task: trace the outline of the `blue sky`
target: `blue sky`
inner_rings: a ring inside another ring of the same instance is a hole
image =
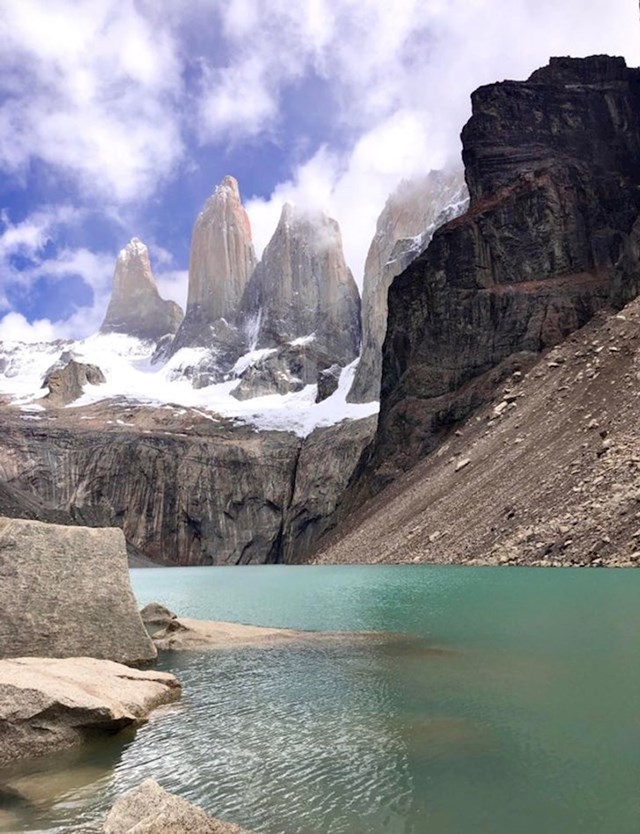
[[[185,302],[189,240],[194,219],[216,184],[228,172],[237,177],[251,220],[258,254],[274,230],[283,201],[321,207],[341,223],[347,259],[357,280],[385,198],[400,180],[459,160],[459,131],[469,114],[469,93],[481,84],[506,78],[523,78],[553,55],[623,54],[630,65],[640,65],[638,0],[326,0],[127,0],[2,0],[0,16],[0,338],[29,340],[86,336],[98,328],[107,304],[116,253],[135,235],[150,246],[153,270],[164,295]]]

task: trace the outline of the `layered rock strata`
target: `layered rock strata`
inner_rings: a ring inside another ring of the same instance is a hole
[[[238,184],[233,176],[226,176],[207,201],[194,226],[189,259],[189,287],[186,314],[174,345],[174,351],[185,346],[214,346],[219,342],[226,344],[230,335],[224,328],[218,333],[216,323],[223,319],[228,323],[235,320],[247,284],[256,264],[249,218],[241,202]]]
[[[360,344],[360,301],[357,287],[344,259],[340,230],[336,221],[319,212],[302,211],[287,204],[283,209],[278,226],[262,257],[247,287],[242,304],[247,329],[254,331],[254,348],[279,347],[284,343],[312,336],[317,350],[331,356],[332,360],[344,366],[357,356]]]
[[[256,430],[202,415],[198,410],[153,409],[143,406],[120,408],[106,403],[82,409],[43,414],[39,421],[25,420],[18,409],[4,408],[0,444],[0,510],[72,524],[122,527],[130,550],[154,560],[179,564],[238,564],[291,561],[302,558],[314,538],[327,525],[363,449],[372,436],[374,420],[354,421],[319,429],[303,440],[292,433]],[[110,569],[110,554],[99,562],[90,545],[86,567],[79,575],[94,583]],[[304,449],[323,449],[320,463]],[[12,565],[7,550],[7,569]],[[76,545],[81,553],[84,539]]]
[[[640,70],[627,68],[623,59],[597,56],[585,59],[558,58],[523,82],[510,81],[481,88],[472,95],[473,114],[462,133],[464,161],[471,202],[467,213],[437,230],[427,250],[393,281],[389,294],[388,330],[384,346],[380,419],[375,442],[363,459],[351,491],[350,507],[364,500],[436,448],[454,425],[492,397],[499,382],[511,372],[523,354],[535,355],[561,341],[608,304],[619,304],[638,288],[636,225],[640,214]]]
[[[143,723],[154,708],[180,697],[180,686],[174,675],[156,671],[139,671],[115,662],[85,657],[62,659],[28,657],[0,661],[0,766],[24,758],[43,756],[75,745],[101,734],[106,736]],[[41,627],[46,630],[46,620]]]
[[[464,211],[469,203],[462,167],[445,171],[435,170],[423,177],[401,182],[395,192],[389,197],[377,222],[376,232],[369,248],[365,264],[362,297],[362,353],[348,399],[353,402],[365,402],[379,399],[382,349],[387,323],[387,294],[392,282],[428,245],[436,229]]]
[[[152,274],[147,247],[138,238],[133,238],[127,246],[120,251],[116,262],[111,299],[100,332],[105,333],[122,333],[143,339],[158,340],[167,334],[175,334],[183,318],[183,312],[175,302],[162,299]]]
[[[0,657],[36,656],[57,658],[87,656],[136,665],[156,658],[156,651],[143,626],[130,585],[124,536],[119,529],[91,529],[50,524],[27,520],[0,518]],[[47,457],[51,449],[43,444],[42,454]]]

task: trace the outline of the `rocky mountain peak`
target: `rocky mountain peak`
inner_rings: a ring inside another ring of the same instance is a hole
[[[289,341],[312,335],[317,348],[342,365],[352,361],[357,355],[360,339],[360,303],[358,290],[344,258],[340,228],[337,222],[320,211],[309,211],[285,203],[277,228],[262,257],[247,288],[243,302],[243,311],[253,322],[259,317],[256,347],[275,347]]]
[[[458,167],[447,171],[434,170],[424,176],[402,181],[389,197],[377,222],[376,232],[369,248],[365,265],[362,302],[362,353],[348,401],[364,402],[378,399],[380,390],[381,354],[387,323],[387,294],[392,281],[426,248],[436,228],[464,211],[469,200],[462,169]]]
[[[179,326],[183,316],[182,310],[175,302],[162,299],[160,295],[151,270],[148,248],[135,236],[118,254],[114,273],[112,293],[106,315],[100,329],[102,333],[115,332],[136,336],[140,338],[157,340],[168,333],[175,333]]]
[[[233,177],[227,174],[206,202],[196,221],[192,236],[189,265],[189,286],[185,328],[191,327],[195,321],[211,324],[218,319],[233,316],[238,310],[243,292],[256,264],[256,258],[252,242],[250,220],[241,202],[238,181]]]

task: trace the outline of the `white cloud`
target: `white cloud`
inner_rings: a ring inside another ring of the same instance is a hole
[[[60,335],[61,329],[59,323],[55,324],[46,319],[30,322],[20,313],[13,311],[0,318],[0,341],[12,342],[17,341],[31,343],[52,341],[65,337]]]
[[[72,0],[10,0],[0,5],[0,90],[6,97],[0,108],[0,167],[14,175],[21,175],[34,158],[53,166],[59,175],[70,175],[79,182],[84,192],[117,202],[138,200],[149,195],[161,180],[171,172],[183,152],[175,104],[181,90],[181,66],[174,37],[168,29],[146,20],[132,1],[98,0],[77,3]]]
[[[283,201],[319,206],[340,221],[348,263],[360,281],[366,252],[375,228],[375,220],[389,194],[402,178],[460,160],[459,132],[470,113],[470,93],[479,85],[507,78],[525,78],[552,55],[622,54],[633,65],[640,63],[637,5],[629,0],[590,0],[587,10],[581,0],[433,0],[398,0],[391,5],[383,0],[319,0],[312,5],[321,11],[322,26],[300,22],[299,6],[285,7],[278,3],[274,25],[269,2],[256,0],[241,34],[237,38],[238,59],[258,41],[259,76],[271,79],[270,95],[273,102],[284,96],[291,78],[278,52],[279,42],[297,62],[329,79],[336,101],[336,111],[329,116],[353,132],[351,148],[339,156],[324,147],[297,167],[290,179],[276,186],[269,200],[253,199],[247,204],[259,252],[274,229]],[[270,130],[274,117],[271,113],[263,128]]]
[[[188,270],[175,270],[171,271],[164,271],[156,273],[154,275],[160,294],[165,299],[169,299],[177,302],[184,310],[186,307],[188,288]]]
[[[107,216],[129,226],[137,204],[154,213],[164,207],[149,200],[185,159],[185,150],[195,137],[218,153],[266,138],[280,142],[291,164],[307,140],[314,149],[266,199],[250,199],[248,207],[259,252],[273,233],[283,201],[324,209],[341,223],[347,259],[357,279],[383,202],[401,179],[430,170],[459,157],[459,132],[470,111],[469,94],[478,85],[509,77],[524,78],[554,54],[622,53],[632,65],[640,64],[637,2],[629,0],[547,0],[321,0],[174,0],[166,5],[147,0],[4,0],[0,5],[0,171],[19,180],[37,160],[54,182],[73,177],[86,204],[99,200]],[[95,324],[106,302],[114,256],[76,247],[47,260],[41,255],[47,239],[56,240],[69,209],[46,207],[13,227],[5,217],[0,237],[0,309],[6,309],[6,288],[10,280],[27,287],[45,273],[62,280],[76,273],[95,291],[95,303],[83,320]],[[289,95],[301,78],[318,78],[330,95],[307,103],[319,121],[330,121],[341,145],[317,147],[317,136],[282,135],[282,116]],[[185,271],[177,270],[161,239],[152,251],[162,295],[185,299]],[[12,254],[34,259],[30,267],[19,272],[10,266]],[[209,49],[200,33],[215,30]],[[72,326],[86,329],[78,317]],[[54,324],[60,333],[68,324]],[[240,183],[247,194],[251,183]]]

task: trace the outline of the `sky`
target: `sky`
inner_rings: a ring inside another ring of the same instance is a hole
[[[365,256],[385,199],[400,181],[460,161],[459,130],[470,115],[469,94],[480,85],[509,78],[523,79],[554,55],[617,54],[640,66],[639,0],[299,0],[298,4],[283,0],[0,0],[0,339],[30,341],[84,337],[96,331],[106,310],[117,252],[135,235],[149,246],[153,270],[162,294],[185,305],[190,231],[203,203],[226,173],[236,176],[250,217],[258,256],[273,233],[284,201],[324,210],[340,222],[347,261],[360,284]]]

